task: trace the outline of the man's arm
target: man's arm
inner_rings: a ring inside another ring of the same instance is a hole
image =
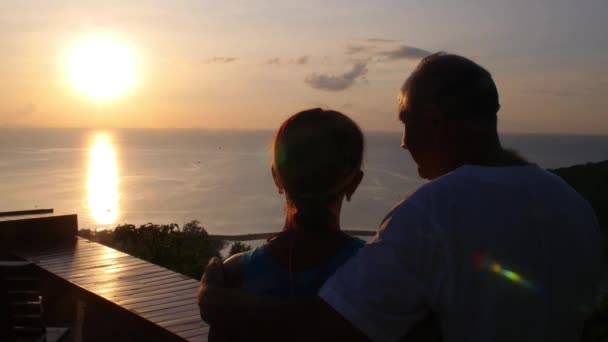
[[[209,266],[211,266],[206,271],[211,273],[211,276],[206,276],[205,279],[215,279],[215,282],[223,286],[228,289],[233,289],[237,290],[241,288],[242,284],[242,276],[245,259],[245,253],[238,253],[225,260],[222,267],[216,267],[216,263],[220,262],[219,259],[212,259]],[[221,341],[226,341],[239,340],[238,335],[235,330],[219,325],[210,325],[210,328],[208,338],[210,342]]]
[[[203,319],[211,325],[239,333],[243,338],[252,337],[263,340],[318,341],[334,341],[338,340],[359,341],[369,341],[366,336],[335,311],[318,296],[284,299],[272,297],[260,297],[229,289],[222,288],[208,283],[203,278],[199,292],[199,303]]]

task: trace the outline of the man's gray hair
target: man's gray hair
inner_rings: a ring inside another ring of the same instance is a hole
[[[457,120],[471,120],[496,124],[496,116],[500,106],[498,92],[491,75],[487,70],[474,62],[461,56],[440,52],[427,56],[422,60],[403,85],[399,97],[399,110],[401,114],[407,107],[414,108],[429,105],[437,106],[447,118]]]

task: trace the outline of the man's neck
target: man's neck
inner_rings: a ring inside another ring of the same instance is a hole
[[[496,143],[486,145],[481,149],[474,150],[471,152],[464,154],[463,162],[462,164],[496,167],[501,167],[520,166],[529,165],[530,163],[513,150],[507,150],[502,147],[499,142],[494,142]]]

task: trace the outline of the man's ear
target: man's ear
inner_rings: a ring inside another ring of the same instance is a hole
[[[275,165],[271,166],[271,171],[274,182],[277,188],[279,193],[282,194],[284,191],[284,186],[283,186],[279,176],[274,166]]]
[[[345,190],[345,196],[348,202],[351,198],[360,184],[363,178],[364,174],[362,170],[358,170],[357,173],[353,179],[347,186]]]

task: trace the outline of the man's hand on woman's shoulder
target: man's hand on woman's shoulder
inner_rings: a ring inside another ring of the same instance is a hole
[[[221,259],[217,257],[210,258],[210,260],[205,270],[205,272],[201,278],[198,293],[198,304],[200,309],[200,313],[201,317],[204,321],[209,322],[209,311],[204,309],[208,305],[206,305],[209,295],[208,291],[210,287],[220,287],[224,286],[224,272]]]

